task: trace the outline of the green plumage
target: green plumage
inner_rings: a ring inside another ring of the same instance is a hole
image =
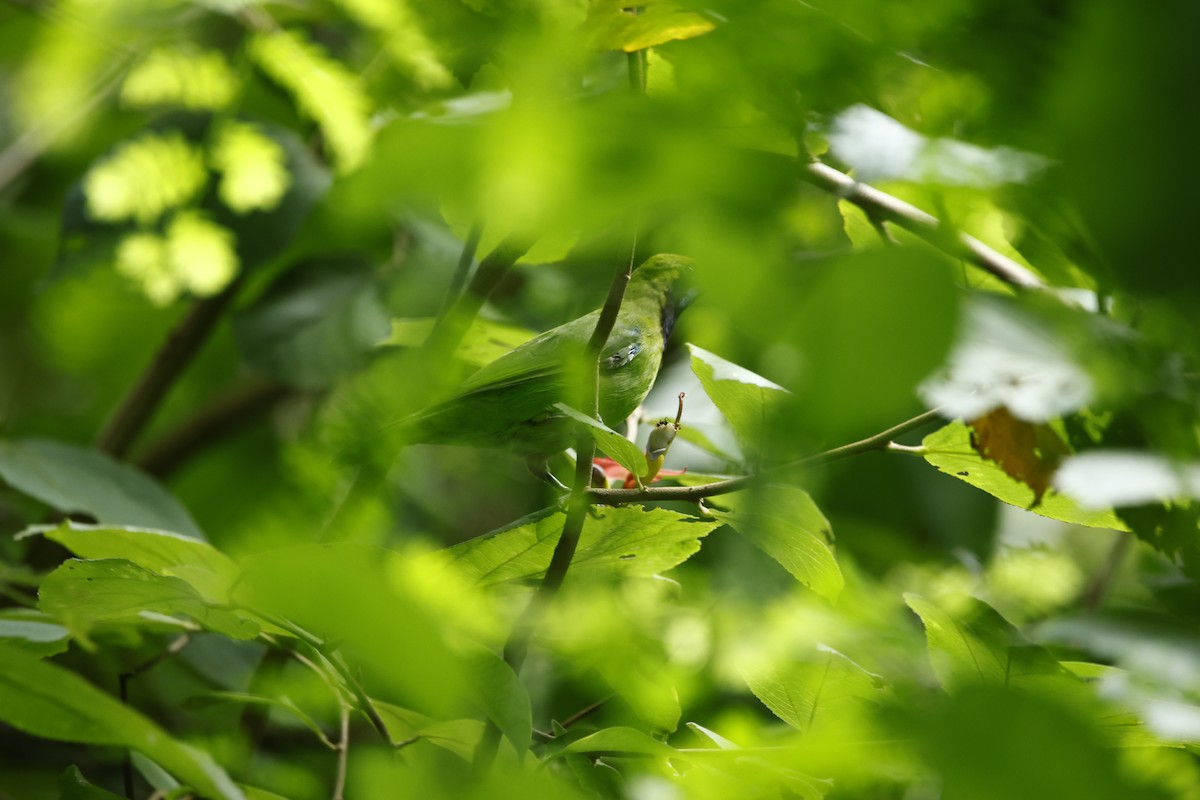
[[[402,439],[407,443],[430,443],[506,448],[537,462],[572,445],[572,424],[552,407],[558,402],[569,402],[567,370],[579,359],[598,321],[598,310],[545,332],[481,368],[465,380],[454,396],[404,420]],[[599,401],[601,418],[610,426],[619,425],[642,403],[653,384],[661,364],[663,348],[678,309],[671,293],[678,279],[690,266],[690,261],[682,256],[662,254],[653,256],[634,271],[612,331],[603,350],[600,363]]]

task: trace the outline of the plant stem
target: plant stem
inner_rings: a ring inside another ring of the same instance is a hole
[[[334,788],[332,795],[332,800],[344,800],[344,791],[346,779],[349,742],[349,725],[350,707],[343,703],[340,712],[340,738],[338,743],[337,766]]]
[[[160,438],[147,447],[138,459],[137,464],[143,471],[160,478],[172,472],[192,456],[253,419],[255,415],[270,408],[290,393],[285,385],[269,381],[256,381],[217,398],[211,405]]]
[[[910,204],[861,182],[819,161],[814,161],[803,166],[801,175],[805,181],[863,208],[874,225],[879,226],[886,222],[892,222],[946,252],[975,264],[1011,286],[1029,289],[1041,289],[1046,287],[1041,279],[1021,264],[989,247],[970,235],[950,230],[938,219]]]
[[[888,450],[893,438],[932,422],[942,415],[936,408],[867,438],[752,474],[696,486],[662,487],[639,489],[588,489],[587,493],[592,503],[609,505],[636,502],[673,500],[695,502],[704,498],[727,494],[747,488],[754,483],[808,464],[833,461],[850,456],[867,452]]]
[[[477,219],[472,224],[463,245],[459,260],[442,308],[441,316],[446,316],[460,296],[462,292],[475,261],[476,254],[483,232],[483,222]]]
[[[138,435],[148,423],[174,382],[190,362],[213,329],[239,289],[241,278],[234,280],[225,290],[213,297],[197,301],[176,327],[171,331],[151,362],[111,416],[94,442],[96,449],[122,459]]]

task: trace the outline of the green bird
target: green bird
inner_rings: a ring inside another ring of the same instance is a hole
[[[559,486],[546,466],[547,458],[572,446],[576,424],[554,407],[556,403],[571,401],[568,371],[579,360],[596,326],[601,311],[597,310],[550,330],[525,343],[470,375],[450,398],[400,421],[402,442],[503,448],[524,456],[533,474]],[[646,398],[660,369],[664,347],[680,311],[690,302],[691,295],[680,296],[676,288],[680,278],[690,270],[690,258],[660,253],[648,259],[633,272],[618,315],[599,362],[599,411],[603,422],[613,428],[629,417]]]

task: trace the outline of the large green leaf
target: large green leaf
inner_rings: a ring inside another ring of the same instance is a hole
[[[981,682],[1010,686],[1042,679],[1070,679],[1069,673],[1044,649],[1029,642],[1009,623],[987,604],[970,597],[958,598],[953,609],[934,603],[916,594],[907,593],[904,600],[924,623],[931,663],[940,682],[947,688]]]
[[[599,510],[586,520],[576,555],[571,566],[571,574],[591,572],[637,576],[651,576],[677,566],[699,550],[699,540],[717,527],[719,523],[696,519],[663,509],[645,510],[639,507],[616,507]],[[562,530],[565,516],[562,512],[547,510],[520,520],[513,525],[455,546],[443,552],[452,567],[480,586],[537,580],[545,571]]]
[[[263,373],[302,388],[319,388],[327,385],[338,376],[356,370],[365,363],[371,351],[389,336],[390,325],[371,266],[361,259],[343,257],[328,257],[306,261],[288,270],[251,305],[234,316],[233,327],[242,352],[248,362]]]
[[[99,452],[56,441],[40,439],[0,439],[0,477],[12,487],[62,512],[84,512],[105,523],[151,527],[203,538],[202,533],[185,508],[158,483],[140,471]]]
[[[473,677],[471,684],[473,697],[489,719],[498,727],[513,745],[519,757],[523,757],[530,745],[532,734],[532,714],[529,695],[511,666],[497,655],[487,650],[480,649],[475,651],[470,666]]]
[[[692,370],[700,381],[706,393],[728,421],[744,447],[752,452],[759,452],[771,438],[771,421],[788,395],[786,390],[765,378],[694,345],[689,344]]]
[[[1110,510],[1099,511],[1083,509],[1070,498],[1052,489],[1043,496],[1040,503],[1033,507],[1036,492],[1029,485],[1008,475],[998,463],[983,458],[971,444],[970,428],[960,422],[953,422],[925,437],[922,443],[925,460],[940,471],[976,487],[1009,504],[1030,510],[1043,516],[1085,526],[1126,530],[1130,529]]]
[[[713,515],[739,532],[788,570],[796,579],[829,600],[835,600],[845,583],[829,544],[832,534],[831,525],[807,493],[794,487],[771,486],[731,495],[726,502],[734,509],[730,512],[713,511]]]
[[[237,576],[237,566],[232,560],[206,542],[165,531],[137,528],[87,525],[67,520],[56,528],[34,528],[29,530],[42,532],[46,537],[61,544],[78,557],[86,559],[125,559],[155,574],[183,579],[209,602],[228,602],[229,591]]]
[[[832,724],[836,725],[855,713],[865,704],[882,698],[882,680],[842,654],[828,647],[818,647],[816,652],[804,660],[790,661],[770,669],[752,672],[746,676],[747,683],[753,693],[778,717],[802,732],[809,733]]]
[[[136,621],[147,612],[172,616],[185,615],[205,628],[237,639],[250,639],[257,635],[259,626],[233,610],[216,606],[209,602],[188,583],[178,578],[158,575],[124,559],[109,558],[100,560],[69,560],[44,579],[39,591],[41,609],[65,625],[76,635],[86,640],[92,630],[102,623]]]
[[[222,800],[244,800],[243,793],[208,755],[176,740],[141,714],[97,689],[75,674],[20,650],[0,645],[0,720],[31,735],[60,741],[131,748],[144,754],[205,796]]]

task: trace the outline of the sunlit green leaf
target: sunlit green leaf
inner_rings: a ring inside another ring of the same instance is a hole
[[[817,729],[842,722],[845,716],[855,713],[862,704],[882,700],[880,676],[872,674],[842,654],[827,647],[819,647],[807,659],[783,664],[773,669],[758,671],[746,676],[747,683],[756,696],[781,719],[801,731],[810,733]]]
[[[254,125],[232,121],[224,121],[216,129],[210,157],[213,165],[222,175],[218,188],[222,202],[236,213],[242,214],[252,210],[269,210],[276,207],[290,185],[291,178],[286,167],[284,151],[280,145]]]
[[[555,407],[558,411],[578,423],[584,425],[594,440],[599,450],[615,460],[632,473],[640,476],[647,471],[646,458],[636,445],[617,432],[609,428],[599,421],[559,402]]]
[[[587,519],[571,569],[572,574],[592,572],[650,576],[674,567],[698,551],[700,540],[720,524],[711,521],[696,520],[674,512],[658,509],[647,511],[634,507],[614,507],[597,511],[595,516]],[[450,548],[445,554],[452,566],[481,586],[533,580],[545,572],[563,527],[564,515],[556,511],[543,511],[519,521],[511,526]]]
[[[969,428],[960,422],[954,422],[925,437],[922,443],[924,460],[943,472],[976,487],[1009,504],[1030,510],[1040,515],[1076,524],[1118,530],[1129,529],[1111,510],[1096,511],[1083,509],[1064,494],[1051,490],[1034,506],[1034,490],[1026,484],[1011,477],[995,462],[985,459],[972,447]]]
[[[845,583],[829,544],[832,533],[830,524],[806,492],[792,487],[773,486],[730,495],[727,502],[733,507],[732,512],[712,512],[718,519],[732,527],[777,561],[797,579],[825,598],[834,601]]]
[[[104,623],[137,621],[147,612],[172,616],[184,615],[207,629],[238,639],[252,639],[259,631],[257,624],[232,610],[216,606],[203,598],[190,584],[178,578],[157,575],[129,561],[112,558],[93,561],[69,560],[44,579],[39,590],[40,608],[65,625],[76,635],[86,640],[95,627]]]
[[[121,88],[121,102],[135,108],[169,105],[176,105],[193,110],[219,110],[229,105],[238,89],[238,80],[222,53],[214,50],[177,49],[159,48],[147,53],[124,79]]]
[[[143,224],[154,222],[166,211],[180,207],[196,197],[208,179],[202,153],[177,132],[163,134],[147,133],[124,144],[90,170],[83,182],[89,212],[94,219],[106,222],[119,222],[131,219]]]
[[[741,367],[693,345],[688,345],[693,371],[700,380],[706,393],[729,422],[743,444],[758,450],[770,436],[770,419],[776,413],[787,394],[786,390],[774,383]]]

